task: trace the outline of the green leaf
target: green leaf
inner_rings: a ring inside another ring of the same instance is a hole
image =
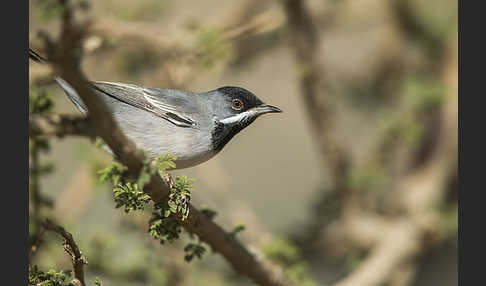
[[[164,216],[167,217],[171,214],[171,212],[168,208],[166,211],[165,209]]]
[[[205,248],[200,241],[197,243],[188,243],[184,249],[184,250],[186,253],[184,257],[185,261],[190,262],[195,257],[201,259],[206,250]]]
[[[113,163],[105,168],[98,171],[97,173],[99,176],[99,181],[102,182],[109,180],[113,185],[117,185],[120,183],[128,181],[129,176],[127,167],[117,162],[113,162]]]
[[[70,285],[70,283],[72,272],[71,270],[64,270],[58,271],[51,269],[46,272],[40,271],[37,265],[29,266],[28,280],[30,285],[38,285],[61,286],[66,286]]]
[[[177,160],[177,157],[166,154],[164,157],[161,153],[161,155],[157,156],[154,160],[155,167],[162,173],[165,173],[167,170],[176,168],[176,165],[174,161]]]
[[[232,232],[234,234],[238,233],[244,230],[245,230],[245,226],[243,224],[239,224],[235,226]]]
[[[168,242],[170,243],[174,241],[179,238],[179,235],[182,231],[180,223],[176,219],[170,218],[161,217],[159,213],[155,212],[152,218],[149,222],[149,231],[150,235],[154,237],[155,239],[159,239],[161,244]]]
[[[142,191],[140,191],[137,184],[132,184],[128,182],[124,184],[120,184],[113,189],[114,196],[114,200],[116,204],[116,208],[124,207],[125,212],[135,211],[144,209],[146,204],[150,203],[150,197]]]

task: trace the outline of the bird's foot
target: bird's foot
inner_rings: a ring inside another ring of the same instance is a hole
[[[163,178],[168,185],[170,189],[174,189],[175,187],[175,185],[171,175],[169,173],[165,173],[163,176]]]

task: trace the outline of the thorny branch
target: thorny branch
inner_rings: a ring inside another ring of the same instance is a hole
[[[67,232],[64,228],[47,219],[43,225],[46,230],[53,231],[57,233],[62,236],[65,241],[63,245],[64,249],[71,257],[72,264],[74,272],[74,278],[71,284],[75,286],[85,286],[84,271],[84,265],[88,263],[80,251],[78,246],[74,240],[71,233]]]
[[[137,151],[135,144],[122,133],[103,102],[95,96],[79,66],[81,58],[82,46],[81,42],[86,33],[87,25],[76,24],[73,20],[73,10],[69,2],[63,1],[62,31],[59,39],[56,44],[45,35],[48,57],[53,63],[56,73],[70,84],[78,93],[89,110],[88,121],[93,128],[94,134],[101,137],[115,154],[117,159],[126,166],[132,174],[138,175],[143,167],[141,154]],[[237,272],[248,277],[259,285],[289,285],[287,281],[266,263],[251,253],[234,237],[201,213],[191,205],[189,205],[190,211],[189,218],[182,222],[183,227],[190,233],[197,234],[200,239],[210,245],[213,250],[222,254]],[[144,189],[154,202],[159,202],[169,194],[169,189],[157,173],[151,179]]]

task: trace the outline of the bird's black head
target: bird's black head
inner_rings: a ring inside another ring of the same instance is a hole
[[[248,126],[259,116],[266,113],[275,113],[282,112],[279,108],[265,104],[251,92],[243,88],[239,87],[225,86],[211,92],[211,108],[216,126],[212,133],[213,143],[217,151],[220,151],[231,138],[243,129]]]

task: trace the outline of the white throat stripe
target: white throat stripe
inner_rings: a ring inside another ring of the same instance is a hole
[[[249,110],[233,116],[220,120],[221,123],[225,124],[229,124],[241,121],[243,118],[251,116],[254,112],[253,110]]]

